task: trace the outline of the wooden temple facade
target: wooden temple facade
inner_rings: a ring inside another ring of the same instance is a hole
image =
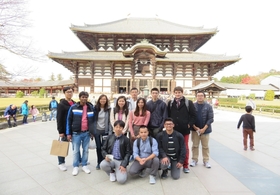
[[[48,57],[62,65],[73,72],[76,88],[76,92],[83,90],[93,93],[119,93],[128,92],[132,87],[136,87],[141,90],[146,86],[150,89],[157,86],[163,92],[171,92],[175,86],[182,86],[186,91],[202,82],[211,81],[213,75],[224,68],[240,60],[240,56],[215,55],[195,52],[218,32],[217,29],[207,29],[200,27],[193,27],[181,25],[156,18],[128,18],[120,20],[102,24],[78,26],[72,25],[70,28],[75,35],[80,39],[89,50],[77,52],[49,53]]]

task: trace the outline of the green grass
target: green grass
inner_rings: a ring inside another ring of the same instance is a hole
[[[18,107],[20,107],[25,100],[28,100],[28,104],[29,106],[33,105],[37,106],[42,105],[48,105],[51,99],[52,98],[39,98],[30,97],[26,98],[0,98],[0,110],[5,109],[8,105],[13,104],[14,104]]]
[[[254,100],[255,103],[257,107],[266,106],[280,106],[280,100],[278,99],[276,99],[272,101],[260,100]],[[246,104],[248,100],[238,100],[238,103],[242,103]]]

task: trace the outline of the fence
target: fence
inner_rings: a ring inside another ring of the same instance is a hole
[[[271,115],[279,115],[280,117],[280,109],[276,108],[260,107],[259,107],[253,112],[256,113]],[[245,111],[245,106],[235,105],[221,104],[220,103],[218,107],[232,109],[232,110],[236,109],[242,111],[246,112]]]
[[[39,111],[39,115],[42,115],[43,112],[49,112],[49,107],[48,105],[45,105],[36,107]],[[0,123],[2,122],[6,122],[6,118],[4,116],[4,111],[6,110],[0,110]],[[17,120],[22,120],[23,116],[22,114],[18,113],[17,114]]]

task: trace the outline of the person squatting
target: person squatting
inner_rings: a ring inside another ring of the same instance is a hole
[[[194,143],[192,149],[195,153],[193,157],[193,161],[190,166],[194,167],[198,162],[198,153],[199,141],[201,140],[203,147],[203,163],[206,168],[211,168],[209,162],[209,149],[208,145],[209,135],[212,131],[211,124],[213,121],[213,111],[204,101],[205,94],[201,91],[197,93],[198,103],[194,103],[183,96],[183,87],[175,87],[173,91],[175,96],[174,100],[170,100],[167,104],[159,98],[159,90],[156,88],[151,89],[152,99],[148,102],[143,98],[138,98],[138,88],[132,88],[130,92],[131,98],[127,99],[123,96],[118,97],[113,108],[110,107],[110,102],[105,94],[100,95],[94,106],[88,99],[90,94],[83,91],[79,93],[79,101],[75,102],[71,99],[73,94],[73,88],[66,87],[64,90],[65,98],[61,99],[57,108],[57,124],[59,135],[62,140],[72,142],[73,158],[73,165],[72,175],[75,176],[79,174],[79,166],[82,166],[82,171],[90,175],[91,171],[88,167],[88,153],[90,139],[94,139],[96,143],[96,153],[97,157],[96,170],[103,170],[108,176],[110,181],[124,184],[127,180],[129,174],[132,178],[149,176],[149,183],[154,185],[159,171],[161,179],[167,179],[169,170],[171,178],[176,180],[180,178],[181,170],[184,173],[189,173],[189,150],[188,146],[189,134],[193,134],[192,139]],[[58,157],[59,170],[66,171],[65,158]],[[130,167],[127,166],[131,163]]]

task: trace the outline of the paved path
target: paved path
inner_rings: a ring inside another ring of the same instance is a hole
[[[216,110],[214,123],[210,141],[211,169],[207,169],[203,166],[201,156],[196,167],[190,168],[191,172],[187,175],[182,172],[180,180],[174,180],[169,177],[165,180],[161,180],[157,177],[157,183],[153,185],[148,184],[148,177],[133,179],[129,177],[128,182],[124,185],[110,182],[108,177],[103,171],[95,170],[96,162],[96,157],[95,150],[91,150],[89,155],[90,167],[92,173],[88,175],[81,171],[77,176],[72,176],[72,150],[66,159],[67,161],[68,171],[62,173],[57,167],[57,157],[49,155],[52,140],[57,138],[56,123],[52,121],[44,122],[38,121],[34,123],[0,131],[0,194],[26,194],[43,195],[56,194],[60,195],[65,194],[92,194],[97,195],[106,194],[111,195],[140,194],[151,195],[155,194],[178,195],[195,195],[199,194],[204,195],[223,195],[230,194],[234,195],[269,194],[280,194],[280,119],[270,118],[262,116],[256,116],[256,122],[257,132],[255,135],[255,151],[244,151],[242,144],[242,135],[241,130],[236,130],[236,125],[241,113],[237,113],[220,110]]]

